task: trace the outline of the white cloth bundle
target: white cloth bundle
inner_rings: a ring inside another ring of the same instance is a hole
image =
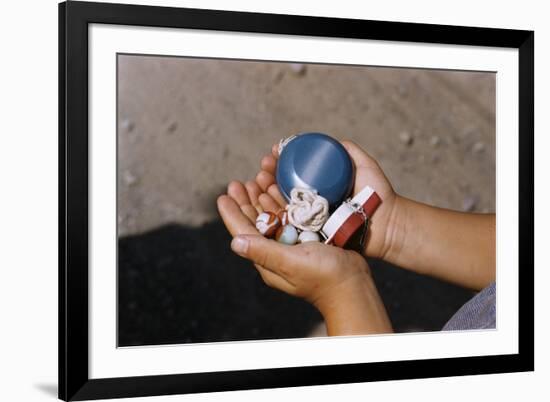
[[[292,225],[304,231],[311,231],[316,232],[320,230],[329,217],[329,208],[328,201],[323,197],[317,194],[317,191],[304,188],[294,188],[291,192],[291,199],[290,204],[286,207],[289,221]]]

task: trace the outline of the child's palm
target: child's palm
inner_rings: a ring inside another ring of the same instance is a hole
[[[362,257],[354,252],[316,242],[290,246],[266,239],[259,234],[254,225],[257,213],[244,186],[238,182],[231,182],[228,188],[228,194],[221,196],[218,200],[218,208],[221,216],[226,226],[232,235],[247,239],[249,243],[247,252],[241,254],[253,261],[265,283],[272,287],[276,288],[292,295],[302,297],[310,302],[315,303],[325,295],[329,289],[335,289],[350,278],[368,272],[368,266]]]

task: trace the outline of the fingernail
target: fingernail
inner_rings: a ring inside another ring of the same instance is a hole
[[[232,241],[231,243],[231,247],[234,252],[241,254],[245,254],[248,248],[249,242],[249,240],[244,237],[238,236],[236,236]]]

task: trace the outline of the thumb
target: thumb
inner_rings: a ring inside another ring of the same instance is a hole
[[[238,235],[231,241],[231,247],[234,252],[271,271],[278,272],[282,266],[284,266],[287,261],[290,246],[282,244],[273,240],[268,239],[260,235]]]
[[[352,141],[346,140],[340,142],[347,151],[352,159],[356,166],[357,167],[378,167],[377,161],[373,158],[358,145]]]

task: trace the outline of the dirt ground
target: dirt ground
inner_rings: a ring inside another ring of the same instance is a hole
[[[240,272],[251,268],[227,254],[229,239],[217,214],[215,201],[230,180],[248,180],[255,176],[262,156],[281,138],[305,131],[320,131],[341,139],[353,139],[378,160],[397,192],[405,196],[440,207],[479,212],[495,212],[495,75],[491,73],[440,71],[412,69],[340,66],[136,56],[124,55],[118,60],[118,163],[119,167],[118,204],[120,303],[120,339],[122,344],[162,343],[305,336],[320,318],[306,306],[291,324],[267,319],[265,325],[254,329],[253,319],[231,331],[233,313],[229,307],[214,326],[212,320],[220,307],[250,288],[258,290],[249,299],[231,305],[233,310],[252,304],[262,306],[248,317],[268,315],[275,307],[279,315],[289,314],[284,309],[296,310],[295,302],[270,292],[266,306],[263,286],[256,276],[238,284]],[[394,324],[401,331],[438,329],[471,294],[428,279],[417,278],[392,267],[379,269],[378,283]],[[217,287],[210,286],[213,276],[220,277],[217,265],[232,264],[234,275],[223,274],[224,281]],[[200,274],[204,290],[191,297],[188,279]],[[409,306],[428,306],[425,319],[411,320]],[[196,253],[198,243],[203,252],[226,257],[207,261]],[[158,334],[175,323],[171,336]],[[404,300],[403,292],[416,298],[416,304]],[[180,246],[167,247],[175,238]]]

